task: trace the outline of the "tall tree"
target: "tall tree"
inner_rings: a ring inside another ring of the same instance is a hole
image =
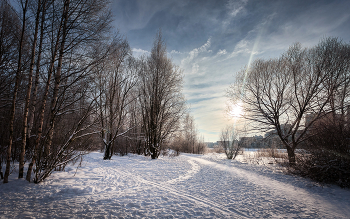
[[[7,151],[7,160],[5,174],[4,179],[4,183],[8,183],[8,177],[10,173],[11,152],[13,141],[14,124],[14,119],[16,106],[16,102],[19,84],[20,82],[20,76],[22,69],[22,56],[24,40],[24,36],[26,29],[26,16],[28,5],[28,0],[24,2],[22,0],[22,11],[23,15],[22,22],[22,28],[19,46],[18,52],[19,51],[17,67],[15,85],[13,93],[12,103],[10,115],[10,122],[9,139],[9,143]]]
[[[54,28],[54,25],[57,21],[56,14],[56,10],[53,10],[54,6],[53,2],[47,7],[51,7],[51,16],[49,22],[49,26],[52,26],[50,35],[51,35],[50,44],[49,44],[51,52],[51,56],[48,61],[49,65],[47,71],[47,75],[45,85],[43,91],[41,105],[40,109],[38,113],[38,123],[36,140],[35,141],[33,157],[28,169],[26,179],[30,181],[32,169],[34,164],[37,165],[36,171],[39,171],[37,163],[39,159],[40,163],[41,154],[42,150],[40,148],[40,143],[42,139],[42,135],[44,127],[44,121],[46,105],[48,98],[51,80],[52,74],[54,70],[54,64],[55,64],[58,51],[61,33],[62,29],[62,25],[59,25],[58,28]],[[41,28],[44,28],[45,13],[43,13],[42,18]],[[40,66],[40,58],[37,61],[37,68]],[[39,75],[39,69],[37,69],[36,75],[36,79]],[[41,41],[44,36],[41,32]],[[63,16],[61,18],[60,24],[62,24]],[[35,85],[35,91],[38,85]]]
[[[130,57],[131,51],[128,42],[117,33],[112,43],[108,46],[109,50],[105,60],[98,65],[94,69],[96,77],[95,80],[96,91],[98,103],[98,108],[100,124],[100,137],[104,146],[104,159],[110,159],[113,155],[114,144],[118,136],[124,135],[130,128],[126,126],[129,104],[133,102],[134,97],[130,95],[132,91],[137,84],[137,76],[132,66],[134,59]]]
[[[164,44],[160,30],[157,34],[151,54],[147,59],[140,73],[140,95],[139,99],[142,113],[143,127],[145,133],[147,153],[153,159],[158,158],[162,145],[169,135],[178,129],[180,120],[184,112],[184,100],[181,92],[182,86],[182,76],[179,70],[167,56],[165,42]]]
[[[43,48],[44,32],[45,18],[46,14],[47,0],[43,0],[43,4],[42,5],[40,23],[41,21],[40,28],[40,38],[36,63],[36,68],[34,86],[32,93],[31,105],[29,107],[29,114],[28,116],[29,120],[27,124],[28,128],[27,135],[27,139],[30,140],[31,134],[31,132],[33,128],[35,111],[36,109],[37,97],[39,84],[40,68],[41,61]],[[33,149],[33,154],[32,159],[28,167],[27,171],[26,180],[30,182],[33,167],[36,161],[39,147],[38,143],[37,145],[36,143]],[[45,102],[46,104],[46,99]]]
[[[197,133],[193,117],[188,114],[186,114],[184,121],[183,132],[184,130],[185,141],[183,146],[187,147],[187,150],[188,148],[190,152],[195,153],[195,149],[197,138]]]
[[[37,5],[35,24],[35,29],[33,38],[33,42],[31,50],[30,65],[30,70],[29,68],[27,87],[23,119],[23,129],[22,136],[21,149],[19,165],[19,174],[18,178],[23,178],[24,166],[24,159],[26,147],[27,134],[28,122],[28,115],[30,103],[32,84],[32,77],[34,66],[35,60],[35,56],[37,40],[39,26],[39,22],[42,5],[41,7],[41,0],[38,0]]]
[[[0,129],[0,171],[1,179],[3,179],[2,168],[2,162],[7,159],[7,150],[9,135],[9,108],[11,105],[11,95],[13,87],[14,74],[16,76],[16,66],[18,58],[18,40],[21,35],[21,30],[20,19],[17,15],[14,10],[8,2],[4,0],[0,2],[0,118],[2,122]]]
[[[49,120],[50,126],[47,141],[44,152],[46,157],[48,157],[50,153],[53,136],[54,132],[54,128],[56,120],[56,113],[55,113],[57,106],[57,101],[59,93],[59,88],[61,81],[61,74],[63,62],[63,58],[65,51],[65,45],[67,40],[68,32],[68,24],[69,14],[70,4],[70,0],[65,0],[64,3],[62,17],[62,34],[59,49],[60,47],[59,52],[58,61],[54,76],[54,85],[53,96],[51,100],[50,113],[50,122]]]

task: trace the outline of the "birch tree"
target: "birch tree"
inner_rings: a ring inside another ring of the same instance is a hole
[[[9,135],[9,123],[11,100],[11,95],[13,87],[13,82],[15,79],[14,75],[16,75],[17,67],[19,43],[18,40],[21,35],[21,25],[20,19],[17,15],[14,10],[8,2],[4,0],[0,2],[0,118],[2,122],[0,129],[0,171],[1,179],[3,179],[2,166],[3,161],[7,161],[7,151]]]
[[[27,135],[28,123],[28,116],[30,100],[31,96],[32,82],[32,76],[34,67],[35,57],[36,48],[38,33],[41,9],[42,8],[41,4],[41,0],[38,0],[37,5],[37,9],[35,15],[36,15],[35,22],[35,29],[34,33],[32,46],[31,50],[30,65],[29,69],[27,87],[23,119],[23,128],[21,146],[21,150],[19,164],[19,174],[18,178],[23,178],[24,167],[24,163],[26,146]]]
[[[37,134],[35,145],[35,152],[27,174],[27,180],[31,180],[30,177],[34,164],[36,165],[34,180],[37,184],[48,177],[54,169],[62,169],[66,164],[77,156],[84,154],[90,148],[85,140],[97,133],[93,131],[92,127],[95,121],[90,115],[95,113],[95,107],[96,99],[92,97],[91,88],[90,84],[93,72],[92,70],[105,56],[95,57],[93,52],[103,41],[108,39],[110,19],[110,14],[107,8],[106,1],[100,0],[71,1],[67,0],[63,2],[53,2],[47,10],[49,19],[45,21],[49,27],[52,26],[48,35],[49,50],[45,52],[45,56],[49,55],[49,61],[45,64],[47,67],[47,75],[42,95],[41,107],[38,113],[38,124],[37,131],[33,129]],[[80,142],[85,141],[85,147]],[[51,104],[47,107],[48,100]],[[84,152],[78,153],[78,149]]]
[[[13,142],[14,128],[14,121],[16,105],[16,102],[20,80],[21,76],[20,75],[22,71],[22,57],[24,40],[24,36],[26,28],[26,16],[28,4],[28,0],[24,1],[26,2],[21,2],[22,4],[22,15],[23,13],[22,22],[22,28],[19,46],[18,53],[18,59],[15,83],[11,105],[10,118],[9,142],[7,150],[7,157],[6,168],[4,178],[4,183],[8,183],[8,178],[10,173],[11,151]]]

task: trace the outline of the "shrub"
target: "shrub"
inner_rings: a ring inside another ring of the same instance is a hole
[[[327,183],[336,184],[341,187],[345,187],[350,188],[350,158],[346,155],[337,154],[332,151],[320,150],[311,150],[309,154],[305,154],[299,158],[295,167],[289,169],[290,172],[301,176],[306,177],[321,183]]]

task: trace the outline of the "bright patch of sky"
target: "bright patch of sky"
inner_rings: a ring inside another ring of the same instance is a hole
[[[324,37],[338,37],[346,42],[350,42],[350,1],[304,0],[283,1],[273,0],[268,1],[250,0],[157,0],[119,0],[112,3],[112,11],[115,17],[114,26],[127,36],[134,55],[138,56],[147,53],[151,50],[156,32],[160,27],[167,46],[168,55],[184,71],[184,93],[198,128],[206,141],[215,141],[219,140],[221,129],[234,122],[227,113],[227,102],[226,91],[234,81],[234,75],[256,58],[268,59],[276,57],[288,49],[293,43],[298,42],[307,47],[315,45]]]

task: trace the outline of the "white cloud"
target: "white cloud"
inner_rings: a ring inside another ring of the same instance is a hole
[[[183,54],[181,52],[174,50],[173,50],[169,53],[172,54]]]
[[[243,10],[248,1],[249,0],[239,0],[241,1],[233,0],[229,0],[226,6],[229,9],[230,13],[229,12],[230,17],[234,17]]]
[[[196,48],[189,52],[189,54],[186,58],[181,61],[181,66],[185,65],[185,64],[189,63],[201,53],[208,52],[206,53],[210,53],[212,51],[207,49],[211,46],[211,37],[210,37],[205,44],[198,48]]]
[[[245,11],[245,5],[247,4],[248,0],[229,0],[226,5],[226,7],[228,11],[228,17],[222,21],[222,28],[226,29],[227,27],[236,16],[241,13]]]
[[[133,55],[136,57],[139,57],[143,55],[147,55],[151,53],[150,52],[139,48],[132,48]]]
[[[245,39],[244,39],[240,41],[236,44],[236,45],[233,51],[230,55],[229,58],[235,57],[240,54],[244,53],[249,54],[251,53],[251,49],[250,48],[252,47],[251,42]]]
[[[227,54],[227,52],[224,48],[223,50],[219,50],[217,54],[217,56],[219,56]]]
[[[199,70],[199,65],[196,63],[195,62],[192,66],[192,72],[190,73],[194,74],[197,74]]]

